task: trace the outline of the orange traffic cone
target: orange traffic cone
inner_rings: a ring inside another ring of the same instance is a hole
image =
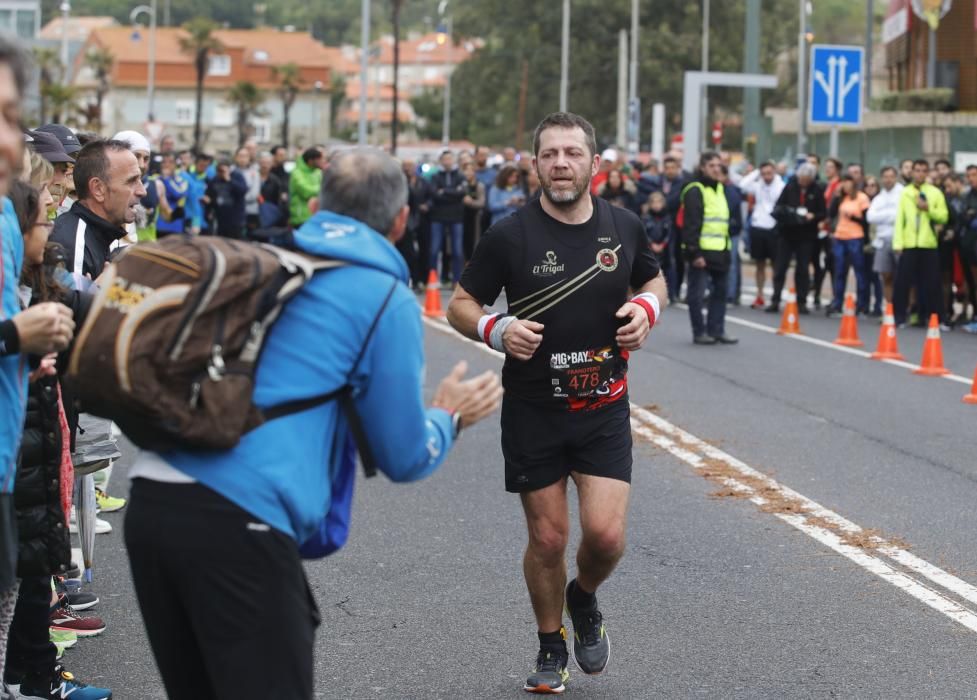
[[[442,317],[445,315],[441,305],[440,286],[438,276],[436,270],[430,270],[426,291],[424,314],[429,317]]]
[[[799,316],[796,293],[792,287],[786,297],[786,305],[782,317],[781,326],[777,333],[781,335],[796,334],[801,334],[799,323]]]
[[[974,378],[971,389],[969,394],[965,395],[962,400],[964,403],[971,404],[977,404],[977,370],[975,370]]]
[[[845,299],[843,312],[839,332],[839,336],[834,340],[834,344],[849,347],[861,347],[863,344],[858,335],[854,296],[848,293]]]
[[[876,351],[871,355],[871,359],[880,360],[885,359],[904,360],[904,356],[898,351],[896,329],[894,319],[893,303],[887,303]]]
[[[941,376],[951,373],[944,367],[938,315],[934,313],[930,318],[920,366],[914,373],[929,376]]]

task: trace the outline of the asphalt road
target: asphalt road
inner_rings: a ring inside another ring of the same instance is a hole
[[[632,405],[649,409],[657,422],[638,422],[627,556],[599,594],[614,648],[607,674],[590,678],[572,670],[568,697],[613,699],[673,697],[742,698],[956,698],[977,696],[977,545],[977,461],[974,448],[977,408],[959,402],[968,387],[958,381],[915,376],[907,369],[770,333],[732,319],[776,328],[779,318],[747,309],[730,309],[729,330],[742,339],[735,347],[693,347],[686,310],[671,308],[631,364]],[[358,484],[350,543],[339,554],[307,567],[324,619],[317,638],[317,698],[517,698],[535,654],[535,630],[520,568],[525,532],[518,500],[504,492],[496,417],[465,433],[445,467],[424,482],[400,486],[378,479]],[[69,650],[64,662],[82,679],[113,687],[116,698],[164,698],[132,591],[121,536],[122,514],[111,514],[115,532],[98,537],[96,583],[108,631]],[[473,371],[501,366],[497,358],[435,327],[427,329],[428,393],[456,359],[468,359]],[[793,513],[790,499],[735,497],[736,485],[755,485],[740,467],[717,474],[719,464],[757,469],[826,510]],[[977,361],[977,338],[954,332],[943,337],[947,367],[969,378]],[[827,511],[881,536],[837,544]],[[839,322],[812,315],[801,319],[806,335],[831,341]],[[900,331],[900,346],[909,361],[918,363],[924,332]],[[869,351],[874,348],[878,324],[862,320],[860,331]],[[109,491],[124,495],[128,450]],[[706,442],[684,437],[678,427]]]

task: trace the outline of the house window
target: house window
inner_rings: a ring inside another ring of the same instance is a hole
[[[269,56],[267,52],[263,50],[255,50],[253,56],[255,61],[262,62],[266,62],[269,60]]]
[[[228,76],[231,72],[231,61],[230,56],[223,54],[217,54],[209,56],[208,76]]]
[[[14,14],[12,10],[8,9],[0,9],[0,30],[11,31],[13,30]]]
[[[257,143],[262,144],[269,143],[272,139],[272,130],[270,120],[266,118],[255,118],[252,122],[254,129],[254,138]]]
[[[182,126],[194,125],[195,113],[195,103],[191,100],[179,100],[175,102],[176,124]]]
[[[215,106],[213,114],[213,125],[219,127],[229,127],[235,124],[236,118],[234,107],[218,105],[220,106]]]
[[[31,39],[35,37],[36,21],[36,15],[34,11],[21,9],[17,11],[16,18],[16,33],[18,37],[25,39]]]

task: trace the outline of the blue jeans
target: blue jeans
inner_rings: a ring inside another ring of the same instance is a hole
[[[460,279],[464,261],[463,241],[464,233],[463,222],[449,222],[431,221],[430,263],[429,269],[438,271],[438,260],[441,253],[445,237],[445,229],[449,228],[451,239],[451,255],[453,280],[456,284]]]
[[[831,305],[836,309],[841,309],[843,305],[849,265],[854,268],[857,288],[857,309],[861,311],[868,311],[868,286],[864,270],[864,238],[850,240],[832,240],[832,251],[834,259],[834,274],[833,278],[834,292],[834,299]]]
[[[719,337],[725,334],[726,291],[729,273],[725,270],[721,271],[704,268],[696,268],[689,263],[687,269],[687,301],[693,333],[696,337],[704,335]],[[703,315],[703,301],[706,289],[711,282],[712,291],[708,303],[708,319],[704,322]]]

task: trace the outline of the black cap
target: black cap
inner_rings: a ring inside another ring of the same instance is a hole
[[[45,132],[53,135],[59,140],[67,154],[71,155],[81,150],[81,145],[76,135],[66,126],[52,123],[40,127],[35,131]]]
[[[37,130],[33,132],[33,141],[30,147],[37,153],[53,164],[58,163],[73,163],[74,159],[66,153],[62,144],[55,135],[43,131]]]

